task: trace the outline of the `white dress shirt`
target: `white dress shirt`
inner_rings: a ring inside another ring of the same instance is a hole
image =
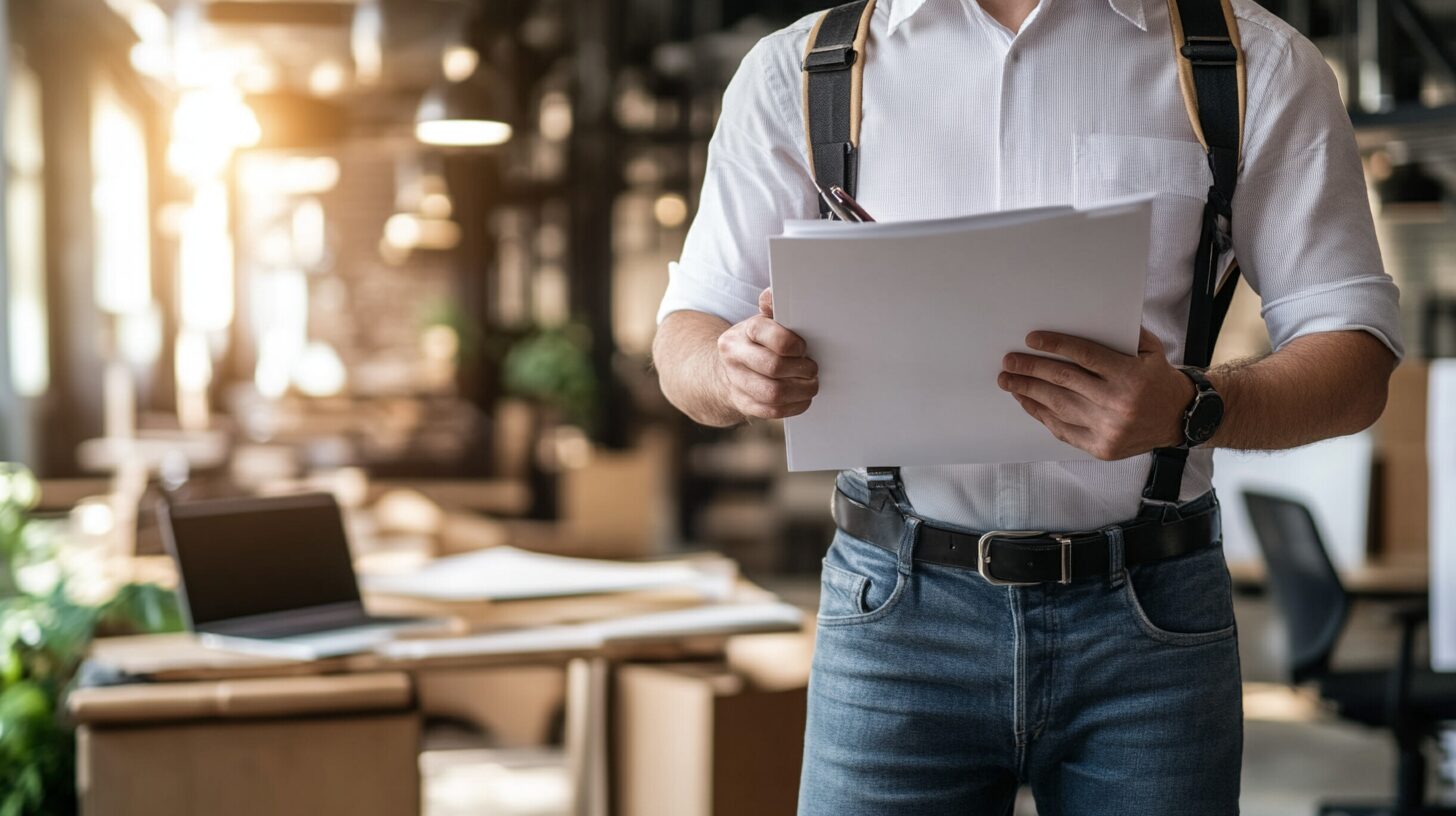
[[[1180,95],[1166,5],[1162,0],[1043,0],[1016,34],[995,21],[973,0],[879,0],[872,19],[864,73],[858,200],[880,220],[924,219],[1051,204],[1089,205],[1107,198],[1144,191],[1156,194],[1143,319],[1177,363],[1182,360],[1195,248],[1210,174]],[[1382,269],[1356,144],[1331,71],[1313,45],[1276,17],[1248,0],[1233,0],[1247,64],[1247,108],[1243,160],[1233,207],[1233,247],[1253,291],[1257,292],[1275,349],[1304,334],[1354,329],[1367,330],[1401,355],[1397,289]],[[761,40],[745,57],[725,94],[696,217],[660,308],[659,321],[678,309],[710,313],[735,324],[757,313],[757,295],[769,284],[768,237],[781,233],[784,220],[819,217],[805,146],[799,65],[815,14]],[[920,514],[975,529],[1084,530],[1135,516],[1151,458],[1145,455],[1115,462],[1084,461],[904,468],[908,496]],[[1194,450],[1185,473],[1181,496],[1191,499],[1211,488],[1211,450]],[[907,395],[905,422],[914,422],[914,395]],[[1007,410],[1021,410],[1007,394]]]

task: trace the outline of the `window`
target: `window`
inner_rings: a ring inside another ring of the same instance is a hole
[[[99,77],[93,88],[91,150],[93,181],[92,201],[95,237],[95,300],[100,309],[111,314],[124,315],[146,312],[152,300],[147,159],[146,143],[139,117],[122,101],[110,79]]]
[[[12,58],[9,68],[9,92],[5,116],[4,149],[6,166],[5,259],[8,266],[9,347],[12,382],[16,392],[23,397],[38,397],[49,388],[49,360],[45,270],[44,201],[44,159],[39,78],[22,59]]]

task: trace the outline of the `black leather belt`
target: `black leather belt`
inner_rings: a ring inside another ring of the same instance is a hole
[[[922,522],[914,549],[914,560],[973,570],[992,584],[1014,585],[1053,582],[1066,583],[1083,578],[1104,577],[1109,573],[1109,534],[1107,530],[1066,533],[1035,531],[992,531],[982,534],[957,532]],[[1177,520],[1139,519],[1120,525],[1124,544],[1124,565],[1129,566],[1183,555],[1211,545],[1221,537],[1217,502],[1209,502],[1207,509],[1199,509]],[[837,526],[847,534],[895,552],[906,527],[906,518],[889,502],[877,510],[836,490],[832,509]]]

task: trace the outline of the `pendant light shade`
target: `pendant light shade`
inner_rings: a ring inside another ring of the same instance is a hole
[[[512,135],[510,90],[504,78],[483,64],[478,66],[471,76],[459,83],[442,79],[422,99],[415,118],[415,137],[424,144],[447,147],[480,147],[498,145],[509,141]]]

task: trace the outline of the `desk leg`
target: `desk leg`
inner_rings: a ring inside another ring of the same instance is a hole
[[[608,801],[607,754],[608,750],[607,719],[607,689],[609,674],[609,663],[604,657],[574,658],[567,664],[565,740],[566,760],[572,786],[572,816],[608,816]]]

